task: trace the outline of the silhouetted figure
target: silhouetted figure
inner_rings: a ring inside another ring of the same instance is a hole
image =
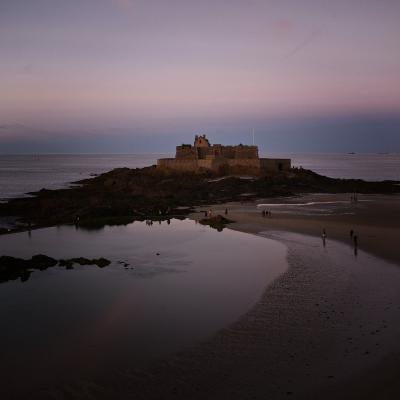
[[[167,221],[168,226],[169,225],[170,225],[171,222],[169,218]],[[197,221],[197,220],[196,219],[196,221]]]
[[[226,208],[225,211],[225,215],[228,215],[228,208]]]
[[[323,244],[324,248],[326,245],[326,238],[327,236],[325,228],[324,228],[322,232],[322,236]]]
[[[354,235],[353,238],[354,247],[357,248],[358,246],[358,236],[356,235]]]
[[[350,231],[350,237],[352,240],[354,235],[354,231],[352,228]]]
[[[207,211],[204,211],[204,217],[207,217],[208,213],[207,215]]]

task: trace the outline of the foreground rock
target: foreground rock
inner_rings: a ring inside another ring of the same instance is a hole
[[[64,260],[57,260],[51,257],[41,254],[33,256],[31,259],[25,259],[8,256],[0,256],[0,284],[7,281],[21,279],[22,282],[27,281],[34,270],[38,270],[42,271],[54,266],[64,266],[68,269],[72,269],[74,264],[85,265],[96,265],[101,268],[109,265],[110,261],[104,258],[94,259],[89,259],[81,257]]]
[[[69,223],[75,223],[88,229],[95,229],[105,225],[126,224],[135,220],[156,219],[166,219],[188,215],[194,206],[278,196],[289,196],[301,193],[343,193],[347,192],[370,193],[400,193],[400,186],[395,182],[367,182],[360,180],[347,180],[327,178],[303,169],[292,169],[291,171],[271,176],[248,179],[237,177],[221,177],[210,174],[174,173],[158,170],[154,167],[138,169],[119,168],[94,178],[78,182],[81,186],[68,189],[54,190],[43,189],[30,198],[15,199],[0,205],[0,217],[17,216],[25,225],[23,229]]]
[[[223,230],[227,224],[233,223],[234,221],[228,219],[220,215],[215,215],[217,216],[202,219],[198,222],[203,225],[207,225],[219,231]]]

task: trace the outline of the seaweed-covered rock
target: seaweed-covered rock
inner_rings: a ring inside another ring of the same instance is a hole
[[[105,258],[89,259],[83,257],[57,260],[51,257],[40,254],[39,255],[35,255],[30,259],[25,259],[8,256],[0,256],[0,283],[12,280],[22,279],[20,281],[27,281],[34,270],[38,270],[42,271],[57,265],[66,267],[66,269],[73,269],[73,264],[86,265],[96,265],[101,268],[108,266],[111,262]]]
[[[68,270],[69,269],[74,265],[72,264],[77,264],[82,266],[85,265],[96,265],[101,268],[108,266],[111,262],[108,260],[104,258],[93,259],[89,259],[84,257],[80,257],[78,258],[73,258],[64,260],[64,259],[59,261],[59,265],[62,266],[66,266]]]
[[[12,280],[20,279],[25,281],[29,279],[30,273],[30,265],[27,260],[15,258],[10,256],[0,256],[0,282],[4,282]]]
[[[44,270],[48,268],[56,266],[59,262],[57,260],[51,257],[44,255],[40,254],[38,255],[34,255],[29,261],[30,265],[31,263],[31,268],[35,269]]]

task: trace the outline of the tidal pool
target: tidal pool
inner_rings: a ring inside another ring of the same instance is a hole
[[[97,258],[104,257],[111,261],[111,265],[104,268],[93,266],[76,266],[71,271],[59,266],[43,271],[33,271],[28,281],[10,281],[0,284],[0,353],[3,390],[15,393],[21,390],[32,393],[47,387],[75,380],[105,379],[110,372],[144,367],[154,361],[172,354],[207,338],[220,329],[237,319],[255,304],[268,284],[287,269],[286,247],[276,241],[226,229],[220,232],[188,220],[173,220],[149,226],[141,222],[89,231],[71,226],[54,227],[0,237],[0,255],[28,258],[41,253],[58,259],[77,257]]]

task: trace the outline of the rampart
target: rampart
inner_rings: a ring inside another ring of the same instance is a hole
[[[196,135],[194,145],[184,144],[176,147],[176,158],[171,158],[159,159],[157,163],[158,168],[166,170],[173,170],[183,172],[199,172],[207,170],[223,174],[246,174],[257,175],[277,173],[290,170],[291,166],[291,159],[277,159],[259,158],[258,150],[257,146],[240,145],[234,146],[224,146],[220,144],[211,145],[205,135]]]

